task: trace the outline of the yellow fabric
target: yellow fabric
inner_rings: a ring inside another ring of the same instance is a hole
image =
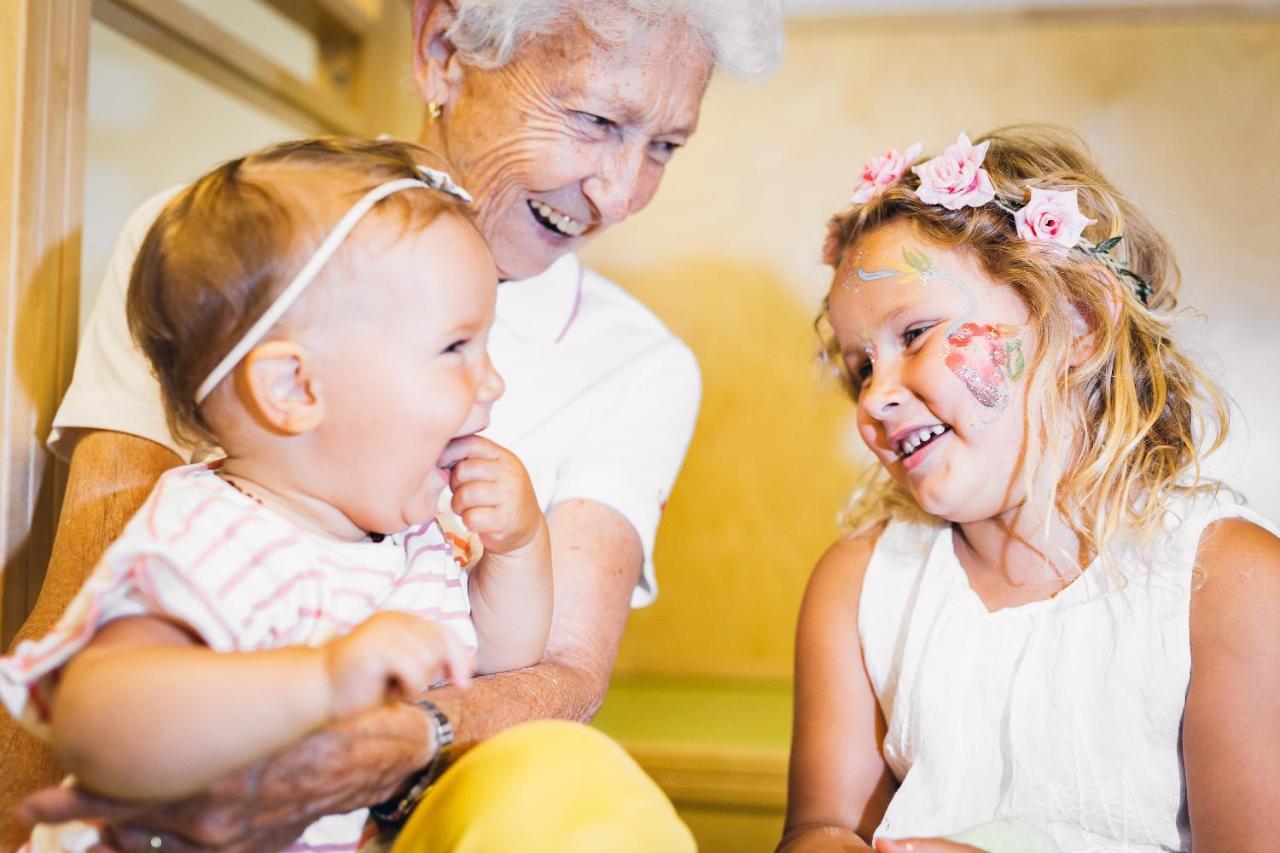
[[[472,748],[432,787],[395,842],[392,853],[543,853],[682,853],[697,850],[693,837],[661,790],[619,745],[593,728],[561,721],[539,721],[516,726]]]

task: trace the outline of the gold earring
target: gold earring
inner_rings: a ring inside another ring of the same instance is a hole
[[[432,121],[439,119],[442,114],[442,108],[440,104],[433,100],[430,100],[427,105],[428,116]]]

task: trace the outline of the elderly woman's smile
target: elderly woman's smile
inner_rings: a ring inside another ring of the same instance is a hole
[[[451,88],[441,116],[424,120],[423,143],[444,153],[458,170],[461,182],[476,197],[479,222],[503,279],[532,277],[601,230],[640,210],[654,195],[668,160],[693,132],[714,59],[710,50],[697,41],[681,23],[635,21],[619,33],[597,34],[575,20],[561,25],[553,33],[521,45],[509,62],[496,69],[470,67],[450,80]]]

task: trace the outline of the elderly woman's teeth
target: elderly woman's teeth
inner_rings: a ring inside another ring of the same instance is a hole
[[[576,220],[556,210],[543,202],[536,200],[532,200],[528,203],[537,217],[542,223],[567,236],[577,237],[586,231],[587,225]]]

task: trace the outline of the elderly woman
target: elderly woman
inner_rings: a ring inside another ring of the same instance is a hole
[[[254,850],[284,847],[316,816],[383,802],[384,814],[405,813],[452,756],[516,723],[541,719],[588,721],[600,706],[630,605],[644,605],[657,593],[651,558],[659,511],[678,470],[696,417],[700,381],[692,354],[656,318],[617,286],[582,267],[572,252],[585,241],[643,207],[654,195],[668,160],[695,130],[701,99],[714,67],[755,74],[773,66],[780,46],[778,0],[417,0],[414,7],[413,77],[426,105],[421,142],[448,157],[471,194],[502,279],[490,352],[509,389],[494,409],[489,435],[522,457],[552,529],[556,613],[546,659],[532,668],[481,679],[464,694],[448,687],[431,691],[423,702],[389,706],[313,735],[267,762],[245,769],[193,801],[146,809],[99,800],[73,789],[49,789],[25,800],[23,814],[46,821],[93,816],[113,822],[120,847],[169,849],[199,846]],[[122,302],[132,256],[168,193],[141,207],[126,227],[82,344],[74,380],[57,416],[49,445],[72,461],[63,513],[45,588],[22,636],[43,634],[161,473],[191,455],[167,433],[154,381],[128,339]],[[533,788],[503,761],[486,754],[487,743],[434,786],[435,819],[477,824],[464,774],[502,782],[503,799]],[[54,781],[59,774],[47,754],[11,730],[3,738],[6,784],[15,795]],[[586,736],[552,728],[533,741],[575,754]]]

